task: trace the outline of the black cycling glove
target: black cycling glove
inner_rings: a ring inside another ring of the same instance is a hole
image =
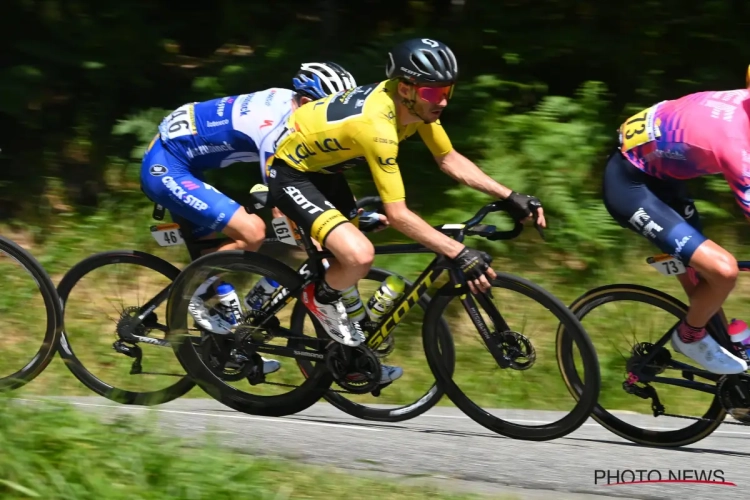
[[[466,247],[453,259],[466,276],[467,280],[472,281],[477,279],[484,275],[488,268],[492,260],[491,256],[485,252]]]
[[[542,208],[542,204],[540,200],[534,196],[526,195],[513,191],[507,199],[511,204],[510,213],[516,221],[520,221],[529,216],[532,212],[536,212],[538,208]]]

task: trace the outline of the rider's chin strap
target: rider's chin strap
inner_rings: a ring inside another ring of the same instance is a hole
[[[425,123],[430,123],[418,114],[414,108],[416,103],[416,91],[412,86],[412,98],[408,99],[401,96],[401,101],[403,105],[404,105],[411,115],[415,116],[420,119]]]

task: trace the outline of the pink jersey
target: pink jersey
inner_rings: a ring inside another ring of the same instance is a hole
[[[743,89],[726,91],[708,91],[691,94],[675,100],[664,101],[638,113],[627,120],[620,128],[623,153],[636,167],[648,174],[663,179],[688,179],[711,174],[722,174],[729,184],[746,216],[750,218],[750,118],[750,91]]]

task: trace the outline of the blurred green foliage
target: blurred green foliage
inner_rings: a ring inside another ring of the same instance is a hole
[[[222,0],[178,8],[166,3],[123,1],[104,4],[81,0],[8,0],[0,17],[0,30],[8,39],[0,56],[0,221],[35,228],[39,239],[59,217],[149,206],[138,187],[139,159],[160,118],[180,104],[277,86],[287,87],[300,62],[332,58],[352,71],[360,84],[383,79],[387,48],[410,36],[426,36],[443,40],[456,51],[461,72],[457,93],[441,120],[458,150],[478,163],[490,176],[514,189],[538,195],[545,204],[550,226],[546,245],[532,231],[512,243],[475,244],[536,262],[543,255],[563,279],[601,271],[632,248],[635,235],[613,224],[600,201],[600,171],[614,143],[617,124],[642,106],[695,91],[743,87],[748,50],[744,45],[748,3],[736,1],[637,0],[626,4],[563,0],[378,0],[337,0],[253,2]],[[488,198],[460,186],[439,172],[418,137],[402,145],[400,156],[410,206],[432,223],[455,222],[469,217]],[[744,222],[721,177],[692,182],[706,224],[728,238],[741,238]],[[223,171],[211,181],[239,201],[245,201],[248,188],[260,179],[257,165],[242,164]],[[366,170],[348,174],[357,196],[375,192]],[[391,230],[376,236],[376,241],[400,238]]]

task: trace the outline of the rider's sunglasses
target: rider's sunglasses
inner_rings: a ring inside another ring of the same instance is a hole
[[[420,86],[416,86],[416,92],[421,99],[432,104],[439,104],[444,99],[448,100],[453,96],[454,85],[447,86],[435,87]]]

